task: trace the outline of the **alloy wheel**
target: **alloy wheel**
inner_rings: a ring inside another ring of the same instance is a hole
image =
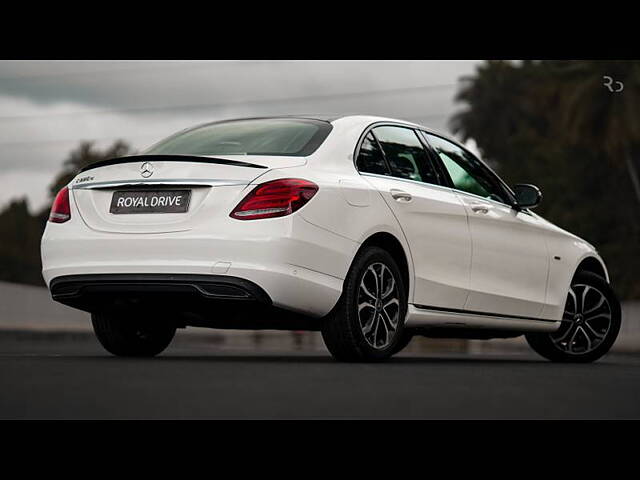
[[[375,349],[383,349],[390,345],[397,333],[400,309],[399,293],[397,283],[391,270],[381,262],[377,262],[368,266],[361,280],[358,292],[358,318],[363,335],[367,343]]]
[[[593,286],[585,284],[576,284],[571,286],[567,300],[561,326],[559,330],[550,335],[552,341],[556,348],[570,355],[583,355],[591,352],[597,348],[606,337],[611,326],[612,312],[611,306],[603,293]]]

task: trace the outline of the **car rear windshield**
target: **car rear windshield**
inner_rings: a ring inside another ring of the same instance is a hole
[[[154,145],[144,153],[162,155],[265,155],[288,156],[307,156],[313,153],[323,142],[333,127],[330,123],[318,120],[303,119],[275,118],[273,119],[254,119],[227,121],[200,126],[174,135]]]

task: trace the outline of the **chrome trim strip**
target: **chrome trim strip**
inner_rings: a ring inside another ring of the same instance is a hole
[[[197,187],[216,186],[248,185],[251,181],[228,179],[159,179],[147,180],[142,179],[138,180],[122,180],[99,182],[89,182],[70,185],[72,189],[106,189],[115,187],[126,186],[170,185],[191,186]]]
[[[475,199],[493,204],[511,209],[513,209],[513,206],[492,199],[487,197],[483,197],[472,193],[463,191],[455,188],[451,188],[451,190],[458,194]]]
[[[475,194],[457,189],[452,187],[434,184],[387,175],[383,175],[365,172],[358,172],[360,176],[368,176],[404,182],[407,182],[425,187],[434,188],[466,196],[493,204],[511,209],[513,209],[513,206],[488,198],[479,196]],[[527,208],[519,211],[525,213],[530,213]]]
[[[408,309],[405,326],[410,327],[445,327],[449,328],[453,327],[460,328],[481,328],[528,332],[555,332],[561,325],[560,321],[549,320],[545,319],[534,319],[503,317],[470,313],[455,312],[417,308],[415,305],[409,304]]]
[[[368,176],[378,178],[397,181],[406,182],[424,187],[430,188],[434,188],[452,193],[454,193],[454,189],[447,186],[440,185],[419,181],[386,175],[383,175],[365,172],[358,172],[360,176]]]

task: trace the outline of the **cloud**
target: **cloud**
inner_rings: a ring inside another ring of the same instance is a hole
[[[0,67],[0,205],[13,196],[26,194],[34,207],[42,206],[46,197],[46,188],[70,150],[82,140],[96,140],[100,147],[122,138],[141,150],[178,130],[200,123],[225,118],[260,115],[325,113],[330,114],[367,113],[402,118],[443,130],[454,109],[453,100],[458,77],[471,73],[478,61],[259,61],[109,62],[1,61]]]
[[[35,61],[31,62],[0,61],[0,92],[14,96],[21,96],[42,104],[70,102],[113,108],[207,103],[223,101],[249,101],[272,98],[285,98],[315,94],[327,94],[348,91],[364,91],[403,85],[425,85],[455,82],[459,75],[469,73],[477,62],[469,61],[214,61],[68,62]]]

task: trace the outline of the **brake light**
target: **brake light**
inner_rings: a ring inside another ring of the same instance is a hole
[[[251,220],[286,216],[296,211],[306,204],[318,191],[318,187],[315,183],[301,179],[281,179],[267,182],[257,186],[239,203],[231,213],[230,217],[240,220]]]
[[[63,223],[69,220],[71,217],[70,209],[69,192],[68,188],[66,186],[60,190],[56,196],[52,205],[49,218],[49,221],[55,223]]]

